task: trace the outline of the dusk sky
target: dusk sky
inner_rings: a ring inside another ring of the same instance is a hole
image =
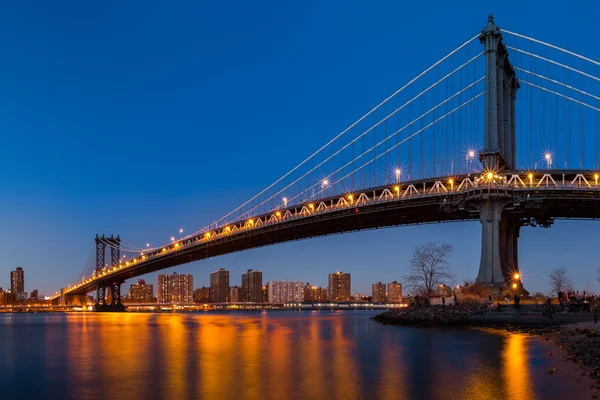
[[[472,2],[468,7],[445,1],[411,2],[314,1],[292,2],[144,2],[110,1],[95,4],[78,1],[4,3],[0,9],[1,86],[0,121],[0,287],[10,287],[9,270],[24,266],[26,291],[37,289],[47,295],[76,280],[87,260],[96,233],[114,234],[137,246],[164,244],[182,228],[190,233],[213,221],[260,191],[435,61],[480,31],[492,12],[499,26],[553,43],[595,59],[600,55],[597,13],[581,11],[597,5],[591,0],[571,8],[552,0],[536,7],[524,1],[492,3]],[[413,247],[428,240],[448,242],[456,247],[450,263],[459,283],[476,277],[480,254],[480,223],[471,222],[383,229],[308,240],[242,252],[169,269],[164,272],[194,273],[194,287],[208,286],[210,272],[222,267],[231,270],[231,285],[240,284],[240,276],[248,267],[263,271],[263,281],[289,279],[326,286],[328,273],[340,270],[352,273],[352,292],[371,293],[371,283],[403,279]],[[578,289],[600,292],[595,272],[598,267],[598,221],[558,222],[550,229],[522,228],[519,260],[527,290],[549,292],[548,273],[554,267],[565,266]],[[155,273],[144,278],[156,284]]]

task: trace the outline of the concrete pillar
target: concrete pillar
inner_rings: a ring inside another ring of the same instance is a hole
[[[479,206],[480,222],[482,226],[482,242],[480,266],[476,282],[490,286],[494,297],[498,297],[514,273],[518,271],[518,240],[520,229],[520,223],[517,217],[507,215],[503,216],[503,209],[506,201],[502,199],[487,198],[482,200]]]
[[[502,273],[501,260],[501,241],[505,235],[502,233],[500,224],[503,205],[499,200],[493,199],[482,200],[479,207],[480,221],[482,228],[482,241],[480,265],[477,282],[496,286],[504,284],[504,278]]]

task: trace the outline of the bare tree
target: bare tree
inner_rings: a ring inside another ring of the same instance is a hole
[[[572,283],[567,276],[567,271],[565,267],[561,266],[553,269],[549,276],[550,278],[550,284],[552,291],[556,293],[563,292],[567,290],[572,289]]]
[[[452,284],[454,277],[450,271],[448,259],[454,250],[452,245],[444,243],[438,243],[428,242],[425,244],[416,246],[410,261],[410,274],[404,277],[406,284],[413,292],[421,294],[430,299],[440,284]]]

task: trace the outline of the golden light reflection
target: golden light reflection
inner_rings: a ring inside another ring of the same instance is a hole
[[[237,337],[237,326],[231,323],[231,317],[224,315],[204,315],[196,319],[198,325],[194,328],[197,332],[197,359],[198,365],[197,378],[198,386],[197,393],[203,394],[199,398],[215,399],[236,398],[243,399],[243,393],[238,392],[235,383],[238,378],[235,373],[239,368],[239,361],[236,356],[238,351],[236,347]]]
[[[504,382],[506,389],[507,398],[512,399],[531,399],[535,398],[534,392],[529,369],[527,357],[527,347],[526,342],[528,338],[522,334],[510,334],[507,339],[502,355],[503,363],[503,370]]]
[[[333,339],[334,345],[332,351],[331,369],[333,378],[334,395],[330,398],[345,399],[349,400],[361,398],[359,389],[361,388],[361,378],[355,362],[353,354],[356,342],[345,336],[343,330],[343,322],[342,318],[337,318],[332,321],[334,325],[333,330]]]
[[[385,399],[408,399],[406,391],[407,383],[404,379],[407,375],[405,360],[403,360],[403,348],[395,344],[391,339],[389,332],[383,332],[384,336],[381,347],[379,362],[381,371],[382,371],[379,383],[378,398]]]
[[[159,323],[159,336],[161,339],[162,362],[165,362],[164,371],[167,371],[164,378],[165,382],[164,394],[169,398],[182,399],[186,397],[188,393],[187,385],[190,383],[191,376],[187,376],[187,369],[188,361],[187,359],[189,352],[185,350],[190,347],[189,338],[190,334],[189,329],[182,321],[186,316],[174,314],[168,315],[161,315],[157,322]]]
[[[309,324],[306,334],[300,344],[300,355],[301,353],[300,362],[301,376],[305,377],[300,393],[300,398],[311,399],[316,399],[322,396],[325,391],[324,381],[326,378],[325,374],[318,372],[322,371],[326,358],[324,352],[326,345],[320,337],[320,333],[322,328],[321,324],[322,320],[317,316],[317,312],[313,312],[309,318]]]

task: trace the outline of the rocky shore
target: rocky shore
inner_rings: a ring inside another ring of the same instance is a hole
[[[422,327],[468,327],[499,330],[503,330],[508,332],[523,333],[538,336],[564,351],[564,360],[573,362],[581,366],[584,372],[600,385],[600,329],[586,328],[580,328],[572,325],[550,324],[547,318],[521,318],[517,317],[505,318],[498,317],[496,313],[483,313],[480,308],[459,307],[421,306],[387,311],[372,318],[376,321],[383,324]]]

